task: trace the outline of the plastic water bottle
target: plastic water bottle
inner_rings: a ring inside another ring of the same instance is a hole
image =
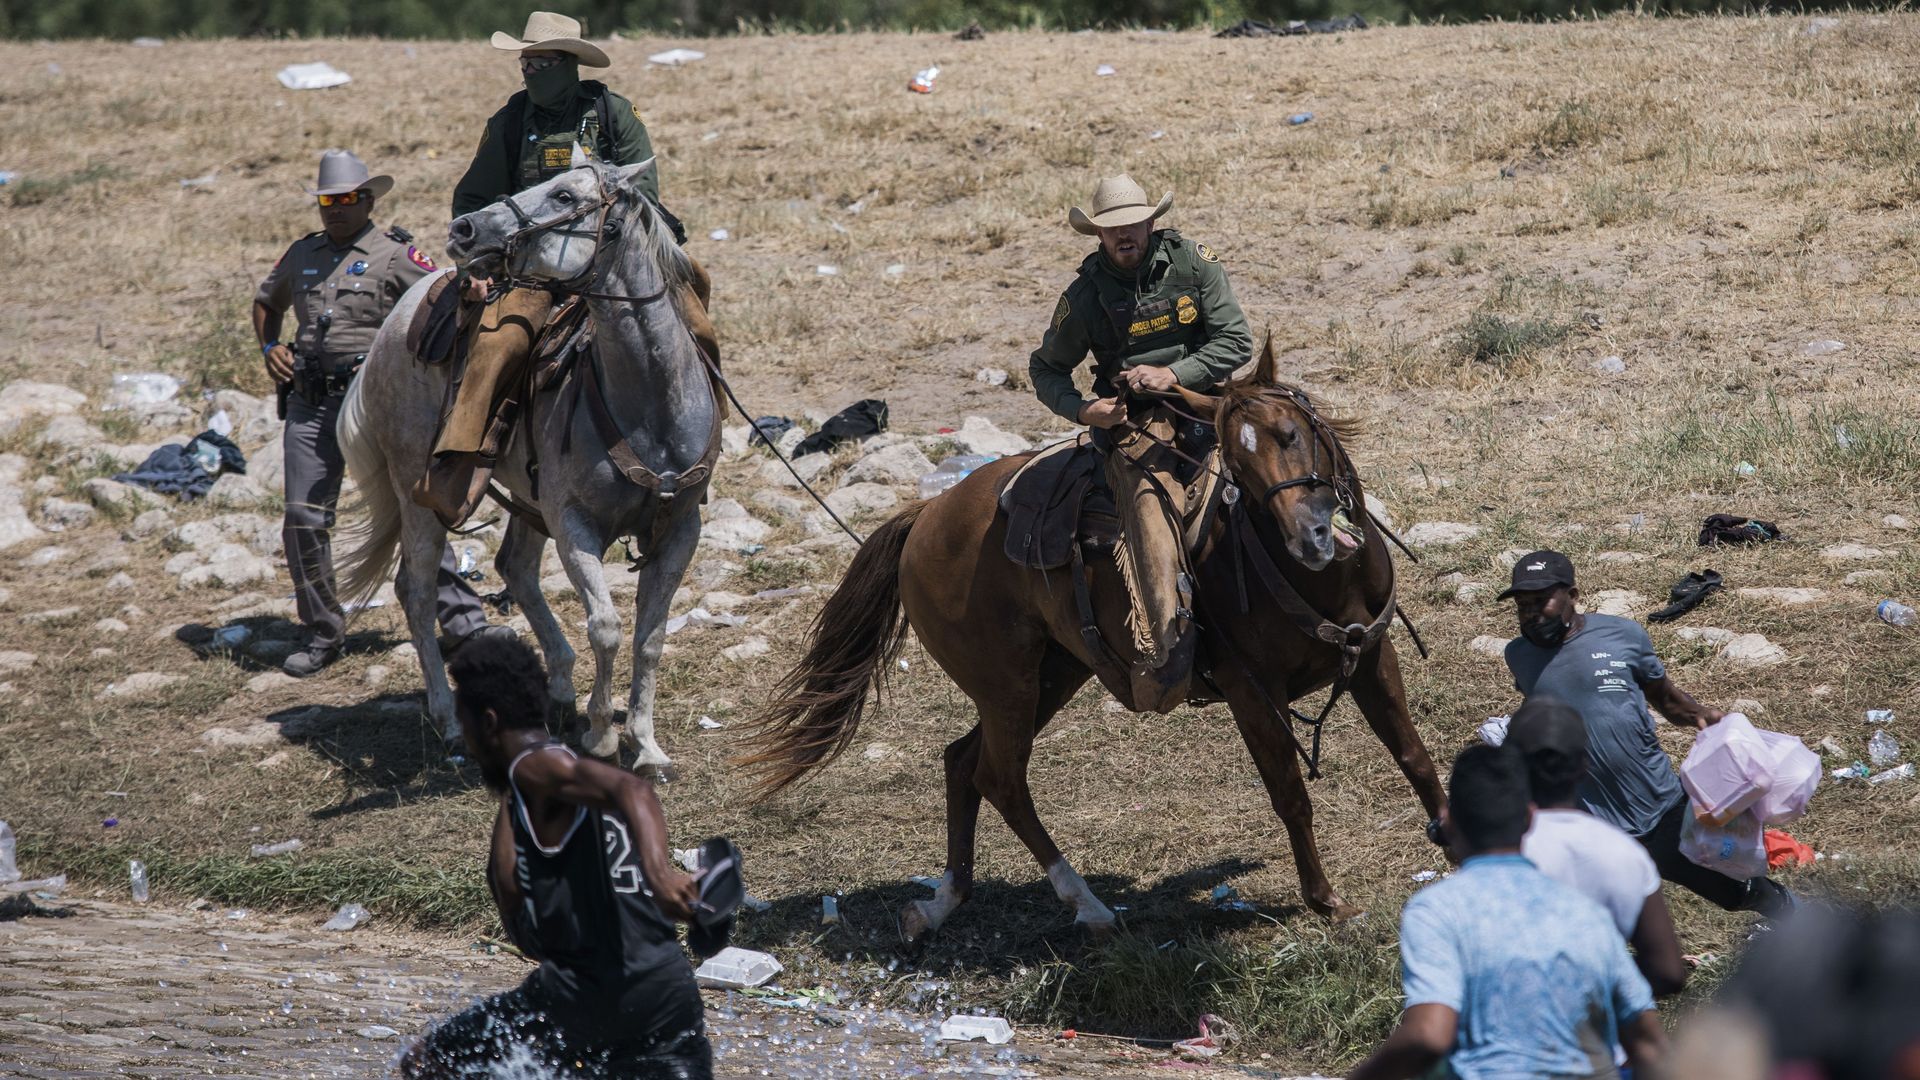
[[[1914,625],[1920,614],[1913,608],[1887,598],[1880,602],[1876,609],[1877,616],[1887,624],[1900,627],[1908,627]]]
[[[1870,740],[1868,746],[1869,758],[1874,766],[1885,766],[1897,761],[1900,755],[1900,744],[1888,731],[1882,729],[1876,731]]]
[[[132,897],[135,902],[144,904],[148,902],[150,896],[149,891],[148,872],[145,864],[140,859],[129,860],[129,872]]]
[[[927,94],[934,92],[934,84],[940,72],[940,68],[936,66],[931,66],[916,73],[910,82],[909,89],[916,93]]]

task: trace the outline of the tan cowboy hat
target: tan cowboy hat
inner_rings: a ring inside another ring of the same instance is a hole
[[[1145,190],[1126,174],[1100,179],[1090,202],[1091,214],[1076,206],[1069,211],[1070,227],[1083,234],[1096,236],[1099,228],[1124,226],[1161,217],[1171,208],[1173,201],[1172,191],[1165,193],[1157,205],[1148,202]]]
[[[308,195],[336,195],[366,189],[376,198],[383,196],[393,187],[394,180],[388,175],[372,176],[364,163],[353,153],[343,150],[327,150],[321,157],[315,185],[306,189]]]
[[[505,32],[495,32],[491,39],[492,46],[503,51],[548,50],[566,52],[577,56],[584,67],[601,68],[610,66],[610,60],[602,49],[582,39],[583,25],[575,19],[553,12],[535,11],[530,14],[522,35],[517,38]]]

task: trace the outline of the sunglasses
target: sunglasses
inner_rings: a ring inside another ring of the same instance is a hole
[[[339,194],[323,194],[316,196],[319,206],[323,207],[342,206],[352,206],[357,204],[364,198],[371,198],[371,192],[360,190]]]
[[[554,55],[522,57],[519,62],[523,75],[532,75],[552,68],[562,63],[565,57]]]

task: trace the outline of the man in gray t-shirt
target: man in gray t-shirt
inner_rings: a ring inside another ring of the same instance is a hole
[[[1549,550],[1526,555],[1514,567],[1511,587],[1499,596],[1515,600],[1521,635],[1507,644],[1504,656],[1521,695],[1552,697],[1580,711],[1588,732],[1589,774],[1578,790],[1586,810],[1632,835],[1648,849],[1664,879],[1677,883],[1728,910],[1755,910],[1772,916],[1790,910],[1793,902],[1786,889],[1764,877],[1739,882],[1691,862],[1678,852],[1679,838],[1689,805],[1669,757],[1660,745],[1652,710],[1656,709],[1676,725],[1702,731],[1725,714],[1701,704],[1670,680],[1643,626],[1627,618],[1579,612],[1573,565],[1565,555]]]

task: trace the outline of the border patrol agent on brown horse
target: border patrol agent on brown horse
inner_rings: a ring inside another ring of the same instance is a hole
[[[491,39],[495,49],[517,52],[525,86],[489,119],[473,161],[455,189],[451,211],[455,219],[551,179],[575,167],[574,153],[613,165],[635,165],[654,157],[651,140],[634,104],[597,81],[581,81],[579,68],[610,66],[606,52],[583,39],[579,21],[556,13],[535,11],[519,37],[497,31]],[[414,489],[411,498],[453,529],[471,515],[484,493],[510,429],[502,405],[515,391],[537,338],[557,313],[554,294],[536,287],[510,287],[490,297],[491,281],[472,277],[463,282],[469,299],[490,299],[469,341],[464,367],[452,387],[429,470]],[[717,344],[708,315],[710,284],[696,263],[694,281],[683,306],[689,330],[710,358],[718,360]],[[656,208],[660,209],[657,163],[635,181]],[[679,221],[662,209],[662,216],[683,245],[686,237]]]
[[[335,436],[336,421],[345,395],[388,312],[409,287],[437,269],[432,259],[413,245],[411,235],[396,226],[382,231],[370,221],[374,203],[394,186],[391,176],[372,176],[364,163],[352,153],[333,149],[322,156],[315,185],[306,191],[318,201],[323,229],[294,242],[261,284],[253,306],[253,323],[270,374],[280,386],[284,427],[285,485],[284,545],[300,618],[312,630],[307,645],[286,659],[282,670],[297,677],[309,676],[336,660],[344,638],[345,618],[336,596],[330,532],[346,466]],[[449,637],[461,642],[487,627],[483,606],[473,590],[457,576],[453,552],[448,545],[439,566],[437,595],[439,623]],[[283,317],[290,308],[295,313],[297,333],[292,346],[279,341]]]
[[[1130,627],[1142,660],[1132,671],[1134,708],[1164,712],[1183,702],[1195,647],[1190,627],[1193,587],[1181,540],[1184,484],[1169,444],[1185,432],[1173,414],[1143,395],[1169,395],[1178,387],[1204,392],[1252,359],[1252,338],[1219,258],[1206,246],[1154,225],[1172,206],[1172,192],[1153,205],[1141,187],[1125,174],[1100,180],[1091,201],[1092,213],[1073,207],[1068,222],[1078,232],[1099,238],[1101,246],[1081,263],[1076,280],[1062,294],[1042,343],[1029,360],[1030,379],[1040,401],[1061,417],[1092,427],[1093,444],[1105,454],[1105,473],[1119,510],[1123,539],[1116,553],[1135,605]],[[1096,400],[1088,401],[1074,386],[1071,374],[1092,352]],[[1188,439],[1193,458],[1205,448]]]

